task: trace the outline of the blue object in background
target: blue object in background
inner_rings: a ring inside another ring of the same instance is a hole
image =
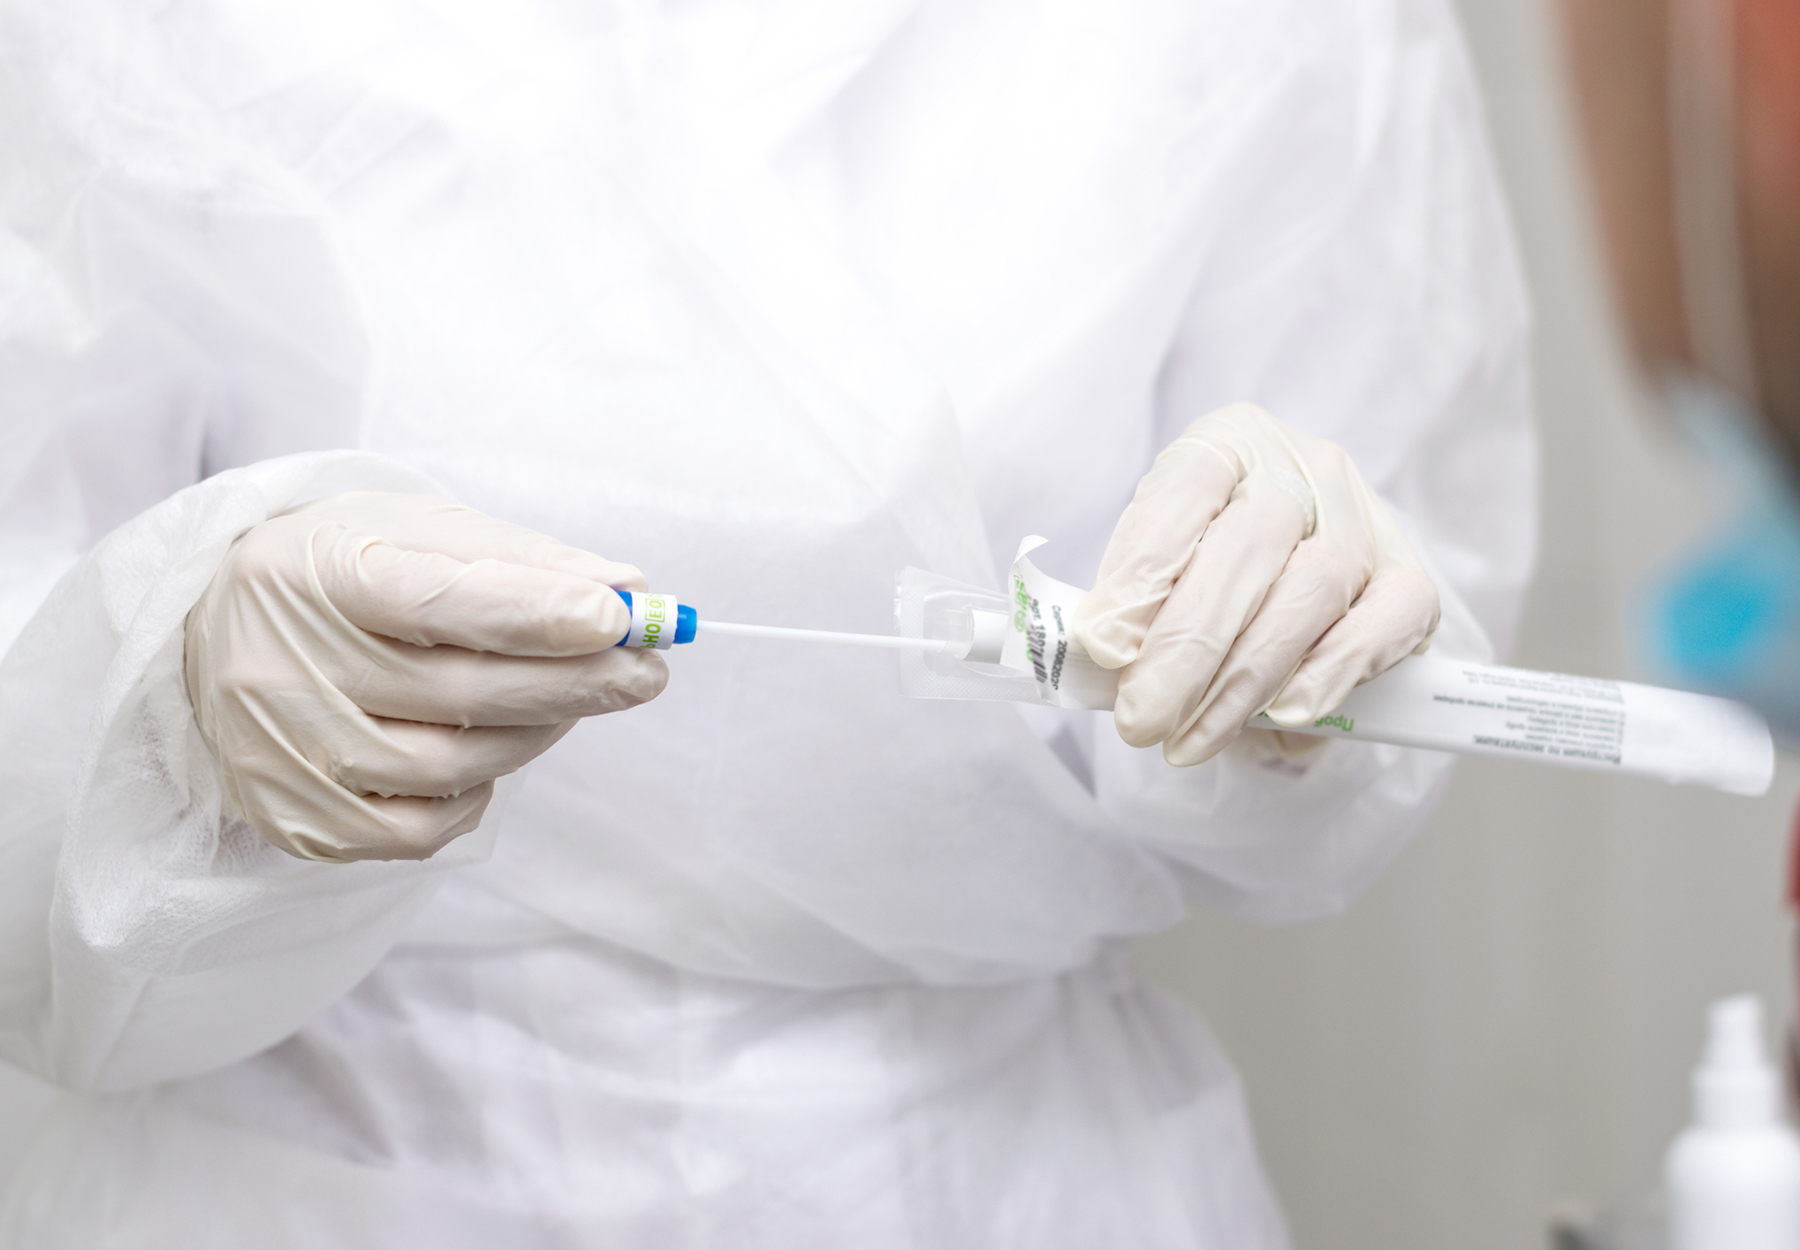
[[[1665,391],[1674,414],[1726,480],[1736,501],[1735,517],[1720,533],[1678,564],[1654,593],[1649,634],[1657,661],[1680,683],[1745,701],[1763,711],[1781,738],[1800,743],[1800,498],[1784,458],[1730,394],[1703,380],[1683,378],[1671,382]]]

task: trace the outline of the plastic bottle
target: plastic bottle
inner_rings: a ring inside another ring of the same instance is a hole
[[[1692,1077],[1694,1121],[1672,1144],[1664,1164],[1669,1220],[1669,1250],[1800,1250],[1800,1142],[1782,1117],[1782,1094],[1778,1073],[1765,1054],[1761,1003],[1747,995],[1715,1001],[1710,1008],[1705,1056]]]

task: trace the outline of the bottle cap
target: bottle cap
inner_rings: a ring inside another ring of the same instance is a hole
[[[1716,1001],[1709,1008],[1706,1046],[1702,1063],[1694,1071],[1693,1084],[1696,1121],[1707,1127],[1726,1128],[1748,1127],[1776,1123],[1780,1116],[1780,1088],[1777,1075],[1766,1054],[1762,1032],[1762,1006],[1754,995],[1742,995]]]
[[[974,663],[999,664],[1001,660],[1010,624],[1010,618],[1006,613],[970,608],[971,624],[971,637],[966,654],[958,658]]]

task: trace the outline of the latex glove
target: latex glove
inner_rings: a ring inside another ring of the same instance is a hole
[[[1160,454],[1118,523],[1100,565],[1097,583],[1077,609],[1074,631],[1091,656],[1105,668],[1122,668],[1114,721],[1123,740],[1137,747],[1161,742],[1168,762],[1188,766],[1215,756],[1260,710],[1285,727],[1307,726],[1339,704],[1352,688],[1429,646],[1440,616],[1436,590],[1387,509],[1340,447],[1283,425],[1259,407],[1240,403],[1201,417]]]
[[[436,497],[355,492],[323,499],[257,524],[237,541],[186,622],[186,680],[199,729],[221,767],[229,802],[268,842],[298,857],[328,861],[425,858],[478,824],[498,777],[516,770],[552,745],[581,717],[628,708],[658,695],[667,680],[666,666],[654,652],[614,647],[629,627],[629,611],[610,587],[645,590],[640,572]]]

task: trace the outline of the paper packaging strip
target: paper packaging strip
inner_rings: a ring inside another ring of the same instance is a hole
[[[1640,775],[1672,783],[1705,785],[1736,794],[1757,795],[1767,792],[1773,776],[1774,750],[1768,727],[1754,711],[1726,699],[1647,686],[1461,662],[1429,655],[1410,658],[1352,692],[1334,712],[1301,732],[1550,763],[1575,768]],[[1265,716],[1253,722],[1273,726]]]
[[[1048,540],[1034,536],[1023,539],[1012,566],[1010,580],[1014,609],[1011,625],[1019,640],[1003,649],[1004,663],[1029,669],[1036,681],[1041,701],[1065,708],[1111,710],[1117,700],[1118,672],[1097,665],[1073,635],[1073,612],[1086,591],[1042,574],[1027,556]]]
[[[1637,775],[1677,784],[1696,784],[1744,795],[1766,794],[1773,777],[1774,747],[1767,725],[1756,711],[1725,699],[1628,683],[1491,666],[1428,655],[1410,658],[1353,691],[1334,712],[1295,732],[1547,763],[1573,768]],[[1015,643],[1007,648],[1008,663],[1031,670],[1041,701],[1062,707],[1111,710],[1117,698],[1117,673],[1096,666],[1072,635],[1073,612],[1084,591],[1039,572],[1027,556],[1046,540],[1034,536],[1023,541],[1011,570]],[[1251,723],[1284,729],[1261,715]]]

